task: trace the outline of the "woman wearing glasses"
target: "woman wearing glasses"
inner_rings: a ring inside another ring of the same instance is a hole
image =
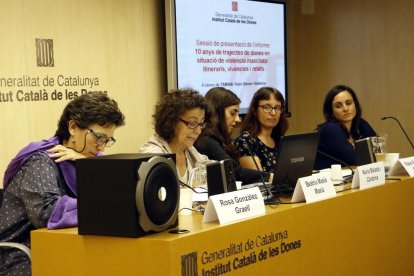
[[[261,181],[261,178],[256,169],[252,170],[241,167],[237,160],[239,156],[236,148],[232,143],[231,134],[233,129],[240,121],[239,115],[240,105],[240,100],[236,94],[226,88],[220,87],[214,87],[206,93],[205,98],[209,106],[211,114],[206,126],[199,138],[197,140],[195,146],[200,152],[206,155],[213,160],[222,160],[229,159],[233,161],[233,167],[236,180],[241,181],[245,184],[257,182]],[[269,180],[270,174],[264,174],[264,179]]]
[[[155,134],[140,148],[139,153],[176,153],[176,164],[179,180],[184,183],[188,184],[191,170],[195,167],[196,162],[209,160],[206,156],[200,154],[193,146],[194,142],[198,137],[205,126],[204,122],[207,111],[207,105],[203,97],[196,91],[189,89],[180,89],[169,92],[156,104],[154,116]]]
[[[285,102],[282,94],[277,89],[270,87],[262,87],[255,93],[253,97],[247,113],[242,123],[241,130],[241,135],[234,141],[240,155],[239,161],[242,167],[254,169],[257,168],[252,158],[255,158],[257,164],[260,170],[267,172],[274,172],[276,161],[277,147],[281,137],[285,134],[288,128],[288,121],[283,111]]]
[[[51,229],[77,226],[76,174],[74,160],[81,158],[96,156],[104,151],[105,147],[111,146],[115,141],[113,137],[116,128],[124,124],[124,116],[119,109],[116,102],[103,93],[95,92],[84,94],[68,103],[64,110],[58,123],[58,128],[54,136],[46,140],[31,143],[20,151],[7,167],[3,182],[5,191],[3,202],[0,209],[0,241],[22,243],[30,247],[30,231],[39,228],[47,227]],[[0,275],[7,275],[17,271],[19,275],[30,275],[30,261],[22,252],[11,248],[7,249],[2,248],[0,255]]]

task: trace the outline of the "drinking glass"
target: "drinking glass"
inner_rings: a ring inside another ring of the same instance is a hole
[[[210,163],[215,161],[209,160],[205,160],[207,161],[196,162],[195,167],[191,170],[189,178],[189,184],[192,188],[205,187],[207,186],[207,174],[206,165]]]
[[[387,135],[385,134],[381,134],[383,135],[372,137],[371,136],[371,141],[373,149],[373,153],[375,154],[376,160],[378,162],[383,161],[381,162],[385,162],[386,160],[386,151],[387,139]]]

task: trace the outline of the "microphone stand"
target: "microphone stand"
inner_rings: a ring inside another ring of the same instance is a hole
[[[265,205],[269,205],[280,204],[281,202],[279,198],[271,193],[266,184],[260,169],[254,157],[252,149],[251,149],[249,144],[247,142],[243,143],[245,144],[252,158],[259,175],[262,181],[264,187],[266,191],[266,197],[264,200]],[[250,132],[249,134],[246,130],[245,132],[248,136],[250,139]]]
[[[411,146],[414,151],[414,146],[408,135],[405,130],[401,124],[398,119],[392,116],[385,116],[387,117],[382,117],[381,120],[392,119],[396,121],[405,135]]]

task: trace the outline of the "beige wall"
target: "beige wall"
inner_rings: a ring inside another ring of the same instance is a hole
[[[0,87],[0,92],[14,94],[14,102],[0,102],[1,129],[0,142],[1,147],[0,170],[1,178],[10,159],[24,146],[29,142],[47,138],[53,135],[62,110],[69,100],[65,99],[52,101],[49,95],[56,89],[63,92],[67,89],[80,92],[82,88],[107,91],[109,95],[117,100],[126,117],[127,124],[116,132],[117,143],[106,153],[135,152],[153,132],[151,117],[155,103],[159,96],[166,88],[165,73],[163,1],[145,0],[111,0],[107,1],[95,0],[14,0],[0,2],[0,25],[2,29],[0,33],[0,51],[1,55],[0,78],[13,78],[26,76],[39,77],[41,82],[47,75],[56,81],[59,75],[67,77],[89,77],[98,78],[100,84],[92,88],[81,86],[72,86],[62,85],[30,87]],[[54,67],[36,67],[35,38],[53,39],[54,49]],[[33,102],[17,102],[16,95],[18,89],[35,92],[45,89],[49,96],[49,101]]]
[[[379,118],[388,115],[396,116],[406,129],[407,133],[414,139],[414,128],[412,112],[413,95],[411,89],[411,82],[414,70],[414,18],[411,14],[414,10],[414,1],[406,0],[389,1],[379,0],[287,0],[289,16],[289,60],[291,107],[292,115],[290,133],[312,131],[322,120],[322,105],[324,97],[329,89],[336,84],[342,83],[351,86],[357,93],[363,109],[363,117],[369,121],[378,133],[388,133],[389,151],[400,152],[405,156],[413,156],[413,151],[395,121],[383,121]],[[301,5],[314,4],[314,14],[303,15],[301,11]]]

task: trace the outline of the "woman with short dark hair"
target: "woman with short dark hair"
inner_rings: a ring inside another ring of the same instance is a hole
[[[30,247],[30,230],[47,227],[53,229],[77,226],[77,210],[76,169],[73,161],[80,158],[96,156],[115,143],[114,132],[117,127],[124,125],[124,116],[121,112],[116,102],[103,93],[97,92],[84,94],[68,103],[61,116],[55,136],[45,140],[31,143],[20,151],[7,167],[4,178],[4,198],[0,210],[0,242],[17,242]],[[13,248],[2,248],[0,254],[0,275],[7,275],[15,273],[21,275],[30,275],[31,271],[30,260],[23,252]]]
[[[209,160],[206,156],[200,154],[193,146],[194,142],[198,137],[205,126],[205,120],[207,112],[207,105],[203,97],[197,91],[190,89],[178,89],[172,91],[167,94],[157,103],[153,117],[154,119],[155,133],[139,150],[140,153],[174,153],[176,156],[176,165],[179,180],[184,183],[189,184],[190,171],[195,167],[196,162]]]

